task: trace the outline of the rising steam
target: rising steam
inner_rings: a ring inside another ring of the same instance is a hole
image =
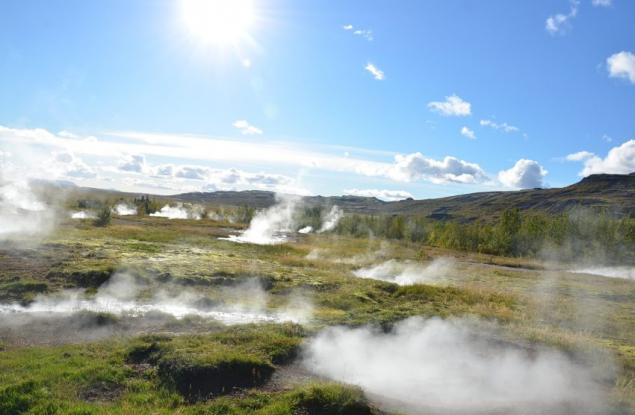
[[[298,301],[296,297],[291,297],[286,306],[275,312],[268,311],[268,295],[256,279],[249,279],[238,285],[224,289],[222,293],[223,303],[212,302],[197,291],[185,289],[177,284],[163,283],[156,287],[145,280],[127,273],[117,273],[101,286],[94,296],[90,296],[83,290],[68,290],[56,295],[37,297],[34,302],[26,306],[19,304],[0,304],[0,315],[15,314],[27,314],[44,317],[54,315],[70,315],[81,312],[107,313],[115,315],[137,317],[152,313],[163,313],[179,319],[188,316],[196,316],[221,322],[225,324],[239,324],[259,322],[282,322],[286,321],[303,322],[311,316],[310,301]]]
[[[322,225],[318,232],[319,233],[327,232],[333,230],[337,225],[339,221],[343,215],[343,211],[337,206],[333,206],[322,221]]]
[[[78,211],[76,212],[72,212],[71,215],[70,215],[72,219],[76,219],[80,220],[85,219],[92,219],[96,218],[96,216],[93,212],[85,211]]]
[[[454,261],[450,258],[441,257],[435,259],[427,265],[423,265],[412,261],[398,261],[393,259],[372,267],[357,269],[354,273],[357,277],[362,278],[375,279],[395,283],[401,285],[410,285],[419,283],[435,281],[448,275],[454,268]]]
[[[0,240],[9,240],[25,236],[37,236],[42,235],[50,230],[53,226],[54,214],[51,208],[41,201],[38,198],[32,191],[28,183],[24,180],[12,181],[4,181],[0,174]]]
[[[301,199],[296,196],[285,195],[281,196],[277,196],[277,203],[269,208],[258,212],[252,219],[248,228],[239,235],[231,235],[226,238],[220,238],[240,243],[248,243],[264,245],[270,245],[283,243],[288,241],[290,235],[296,228],[296,221],[298,210],[301,204]],[[334,205],[322,220],[321,226],[317,232],[319,233],[331,231],[336,227],[338,222],[343,214],[341,209]],[[304,226],[296,231],[301,234],[308,234],[314,231],[313,226]]]
[[[137,208],[134,206],[129,205],[125,203],[118,203],[113,209],[113,213],[114,213],[119,216],[123,216],[136,215],[137,213]]]
[[[221,238],[240,243],[249,243],[263,245],[270,245],[283,243],[287,241],[288,237],[288,233],[292,231],[294,219],[294,214],[298,201],[297,197],[285,196],[279,198],[278,202],[269,208],[259,212],[253,217],[248,228],[241,235],[231,235],[227,238]]]
[[[520,348],[486,340],[484,330],[467,321],[412,318],[398,324],[392,332],[386,333],[370,328],[328,328],[306,345],[304,364],[316,374],[362,387],[370,397],[401,413],[416,414],[473,414],[477,413],[524,414],[534,413],[565,414],[600,414],[604,412],[601,388],[589,371],[564,355],[554,351],[527,351]]]
[[[202,208],[196,205],[192,206],[186,206],[182,204],[178,204],[175,206],[165,205],[158,211],[154,213],[150,214],[150,216],[158,217],[162,217],[170,219],[189,219],[200,220],[203,215]]]
[[[626,279],[635,280],[635,267],[619,266],[596,266],[592,267],[577,268],[570,271],[572,272],[577,273],[596,275],[612,278],[619,278]]]

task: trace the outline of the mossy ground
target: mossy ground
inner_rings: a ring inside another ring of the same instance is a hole
[[[39,243],[0,247],[0,302],[28,303],[39,295],[75,288],[94,290],[116,270],[126,269],[152,279],[163,278],[178,286],[193,288],[211,301],[225,301],[223,288],[256,276],[265,282],[271,310],[285,305],[290,293],[300,293],[313,304],[313,319],[302,328],[290,329],[286,326],[249,326],[225,330],[217,323],[192,318],[179,320],[164,316],[160,321],[140,327],[112,316],[86,316],[101,322],[106,334],[97,338],[55,336],[55,329],[37,339],[37,329],[19,331],[0,328],[0,406],[0,413],[180,413],[184,414],[295,413],[362,413],[368,407],[359,391],[340,385],[299,386],[281,391],[259,390],[261,383],[292,353],[304,336],[332,324],[360,325],[370,323],[386,325],[413,315],[450,317],[467,315],[498,322],[507,340],[545,344],[561,348],[570,353],[615,355],[617,374],[612,381],[614,399],[628,406],[635,403],[635,284],[631,281],[571,274],[549,268],[536,261],[446,251],[403,242],[324,235],[301,236],[292,243],[273,246],[239,244],[217,239],[235,231],[236,227],[207,220],[191,221],[127,217],[114,219],[110,227],[96,228],[88,222],[69,221],[61,224],[56,232]],[[394,258],[424,263],[441,256],[455,257],[452,269],[440,280],[407,287],[353,276],[352,270]],[[200,373],[208,375],[224,368],[239,368],[248,381],[199,388],[181,387]],[[130,351],[149,345],[148,333],[161,333],[154,359],[134,361]],[[242,393],[228,393],[236,385]],[[81,323],[74,331],[81,333]]]

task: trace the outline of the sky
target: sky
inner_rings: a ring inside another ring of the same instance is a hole
[[[440,197],[479,191],[566,186],[594,173],[631,173],[635,167],[635,2],[624,0],[534,0],[530,1],[394,0],[112,0],[101,2],[77,0],[4,0],[0,4],[0,163],[2,176],[72,181],[76,185],[162,194],[202,191],[255,189],[302,194],[375,196],[387,200]]]

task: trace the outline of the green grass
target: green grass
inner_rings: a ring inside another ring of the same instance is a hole
[[[178,392],[190,401],[227,393],[237,387],[252,387],[260,385],[267,381],[275,370],[274,364],[285,363],[295,356],[301,340],[302,332],[301,327],[290,325],[263,325],[259,326],[249,325],[207,335],[168,337],[160,337],[152,336],[142,339],[129,350],[127,360],[134,363],[147,363],[155,366],[159,377],[165,385]]]
[[[51,340],[23,337],[16,339],[0,330],[0,376],[0,409],[0,413],[199,414],[285,413],[343,413],[356,402],[366,405],[358,390],[339,385],[299,386],[290,391],[262,391],[257,388],[276,368],[293,357],[302,338],[328,325],[390,324],[411,316],[469,316],[498,322],[504,335],[514,341],[550,345],[582,358],[589,353],[615,357],[616,375],[612,392],[615,400],[635,409],[635,284],[631,281],[576,275],[546,270],[534,260],[506,258],[425,247],[413,243],[323,235],[304,236],[291,245],[259,246],[217,240],[231,231],[212,221],[170,221],[163,218],[115,218],[110,226],[101,228],[77,222],[65,223],[41,245],[0,250],[0,301],[29,303],[39,294],[53,294],[65,289],[84,288],[91,294],[115,271],[126,270],[147,280],[149,289],[158,289],[167,282],[172,291],[191,290],[214,304],[234,302],[225,289],[257,276],[266,288],[270,311],[287,306],[288,296],[299,293],[313,305],[313,320],[304,326],[242,326],[220,331],[218,325],[194,319],[172,320],[152,328],[162,335],[127,338],[138,331],[122,330],[125,335],[106,341],[44,347],[33,344]],[[457,258],[453,271],[444,280],[404,287],[385,282],[353,277],[352,270],[392,259],[426,262],[443,255]],[[241,380],[205,387],[192,387],[200,374],[213,377],[236,372]],[[128,322],[106,315],[99,318],[105,328],[119,329]],[[236,386],[257,387],[241,394],[221,395]],[[57,343],[78,340],[52,339]],[[92,399],[102,394],[107,400]]]
[[[20,348],[3,352],[0,357],[0,413],[9,415],[28,414],[125,414],[131,413],[236,414],[254,413],[263,414],[294,414],[300,407],[311,414],[371,414],[370,407],[358,389],[336,384],[320,384],[297,387],[289,391],[271,391],[264,393],[251,388],[265,383],[278,364],[287,362],[295,353],[304,333],[300,326],[288,325],[249,325],[201,335],[163,336],[153,335],[122,341],[109,341],[79,345]],[[238,395],[233,393],[237,387],[246,389]]]

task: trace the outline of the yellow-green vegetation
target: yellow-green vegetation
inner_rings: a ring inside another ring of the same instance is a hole
[[[40,295],[52,295],[70,289],[82,289],[88,298],[116,272],[125,271],[143,280],[150,291],[167,283],[171,293],[192,290],[213,304],[231,304],[237,300],[227,290],[255,277],[267,295],[266,310],[285,309],[291,297],[298,295],[312,305],[312,317],[302,327],[294,325],[223,326],[196,318],[168,318],[138,327],[117,316],[88,316],[91,322],[119,334],[114,337],[55,337],[53,332],[39,339],[35,330],[0,330],[0,414],[74,413],[289,414],[295,413],[344,414],[371,413],[361,391],[337,384],[294,385],[271,389],[266,386],[278,369],[289,363],[303,339],[330,324],[357,326],[370,323],[387,326],[408,316],[471,316],[497,322],[506,341],[552,345],[580,358],[591,355],[604,356],[607,362],[615,359],[615,376],[609,380],[615,400],[630,409],[635,406],[635,285],[632,281],[569,273],[528,258],[513,258],[427,247],[417,242],[330,234],[297,236],[288,244],[266,246],[239,244],[219,239],[245,226],[212,220],[172,220],[144,216],[114,217],[109,226],[95,227],[90,220],[62,222],[56,231],[38,244],[0,248],[0,302],[29,304]],[[355,277],[352,271],[389,260],[412,261],[424,266],[439,257],[453,257],[451,268],[440,278],[409,286]]]
[[[258,386],[265,383],[277,364],[287,362],[298,347],[302,333],[301,328],[291,325],[266,325],[262,326],[248,326],[200,335],[169,336],[165,335],[144,336],[140,338],[78,345],[20,348],[3,352],[0,357],[0,414],[54,414],[58,413],[79,414],[236,414],[247,413],[270,414],[293,414],[302,409],[311,414],[371,414],[370,407],[359,390],[341,385],[328,383],[309,385],[282,390],[270,389],[266,391],[239,391],[234,388]]]

